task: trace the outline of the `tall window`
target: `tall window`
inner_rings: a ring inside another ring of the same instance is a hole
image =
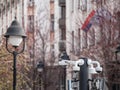
[[[61,70],[59,76],[60,77],[59,79],[60,81],[59,80],[60,84],[60,90],[66,90],[66,71],[65,67],[61,67]]]
[[[81,46],[82,50],[83,48],[87,48],[87,33],[83,31],[81,33]]]
[[[74,0],[72,0],[72,13],[74,10]]]
[[[54,31],[54,21],[51,21],[51,31]]]
[[[54,31],[54,14],[51,14],[51,31]]]
[[[79,72],[74,72],[73,70],[72,75],[72,86],[73,90],[79,90]]]
[[[78,9],[80,9],[80,0],[78,0]]]
[[[113,84],[112,89],[113,90],[120,90],[120,84]]]
[[[80,52],[80,27],[78,30],[78,49]]]
[[[8,2],[7,4],[7,8],[9,11],[10,7],[10,2]]]
[[[87,9],[87,0],[81,0],[80,4],[80,8],[82,11],[86,11]]]
[[[0,18],[2,13],[1,10],[0,8],[0,10]]]
[[[66,10],[65,6],[62,6],[61,9],[61,18],[65,18],[66,14]]]
[[[50,2],[54,2],[54,0],[50,0]]]
[[[34,28],[34,16],[33,15],[29,15],[28,18],[28,32],[33,32]]]
[[[63,29],[61,31],[61,40],[66,40],[66,31],[67,30]]]
[[[12,0],[12,4],[14,8],[14,0]]]
[[[61,35],[59,43],[59,49],[61,52],[65,50],[66,48],[66,42],[65,44],[66,36],[66,30],[62,28],[61,31]]]
[[[74,53],[74,31],[72,31],[72,50]]]

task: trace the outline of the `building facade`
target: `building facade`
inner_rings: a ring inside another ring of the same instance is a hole
[[[51,53],[55,60],[51,63],[58,62],[60,54],[64,51],[66,51],[72,60],[76,60],[80,57],[85,57],[90,58],[94,60],[98,60],[100,62],[104,69],[104,71],[101,76],[106,78],[108,83],[111,89],[112,87],[113,89],[112,85],[119,85],[120,83],[119,74],[118,63],[116,63],[114,51],[115,47],[119,44],[120,34],[120,18],[119,20],[120,14],[120,5],[119,7],[120,1],[118,0],[115,1],[111,0],[49,0],[15,0],[1,0],[0,3],[0,42],[2,38],[2,37],[11,23],[15,18],[16,17],[21,26],[25,29],[26,32],[28,37],[27,40],[28,50],[30,58],[30,60],[34,67],[36,67],[37,62],[42,60],[45,61],[51,59]],[[95,11],[94,20],[93,18],[92,24],[88,29],[88,31],[86,31],[82,28],[86,20],[92,11]],[[60,81],[61,83],[60,90],[65,90],[65,75],[62,76],[63,80],[64,81]],[[67,79],[71,79],[72,77],[71,71],[67,70]],[[118,73],[118,76],[114,74],[114,73]],[[95,15],[98,15],[99,17],[95,17]],[[116,71],[117,72],[112,72],[112,71]],[[114,61],[114,64],[110,64],[113,63]],[[114,83],[111,82],[114,81]]]
[[[19,1],[11,0],[12,1],[6,0],[1,0],[0,3],[0,21],[1,23],[0,24],[1,34],[3,34],[7,31],[6,30],[10,25],[13,19],[14,21],[15,17],[16,17],[18,21],[19,21],[21,26],[22,26],[25,30],[27,25],[26,24],[26,20],[27,14],[26,13],[27,7],[26,9],[27,5],[27,2],[26,4],[27,0],[20,0],[22,1],[18,0]]]
[[[72,60],[75,60],[81,57],[91,58],[92,60],[96,60],[100,62],[103,67],[103,69],[104,71],[102,76],[108,80],[107,82],[111,82],[112,79],[111,79],[114,72],[111,72],[111,71],[115,71],[110,67],[112,67],[111,63],[114,62],[115,62],[117,66],[117,63],[115,59],[115,55],[114,51],[115,49],[119,44],[120,33],[119,20],[120,11],[119,6],[120,1],[104,0],[55,0],[55,6],[54,4],[55,9],[54,13],[55,23],[54,40],[55,56],[59,58],[59,54],[63,52],[61,51],[66,51]],[[89,31],[86,31],[82,28],[83,26],[86,22],[87,19],[91,17],[90,13],[95,12],[93,16],[92,25],[89,27],[86,26],[88,30]],[[108,88],[112,88],[112,85],[115,83],[119,84],[119,80],[115,79],[114,78],[114,83],[110,83],[108,84],[113,84]],[[110,74],[109,74],[110,72],[112,73]]]

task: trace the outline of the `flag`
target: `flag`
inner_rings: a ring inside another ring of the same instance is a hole
[[[95,14],[95,10],[92,10],[86,19],[84,23],[81,28],[83,30],[86,32],[89,30],[92,25],[92,22],[91,21],[93,17]]]
[[[97,25],[102,24],[103,20],[107,22],[109,22],[111,20],[112,16],[110,12],[108,10],[103,7],[100,8],[99,8],[95,11],[96,10],[92,10],[86,19],[81,28],[83,31],[87,32],[90,28],[92,25],[96,24]]]

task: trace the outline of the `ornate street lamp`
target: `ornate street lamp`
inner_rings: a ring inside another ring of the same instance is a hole
[[[61,59],[64,60],[70,60],[69,56],[67,55],[66,51],[64,51],[61,56]]]
[[[42,82],[41,84],[42,79],[41,81],[42,77],[41,79],[41,74],[43,71],[44,67],[44,63],[41,61],[40,61],[37,66],[37,70],[39,73],[39,83],[40,87],[39,90],[42,90],[42,84],[41,86]]]
[[[67,51],[63,51],[60,56],[60,60],[59,58],[60,63],[58,64],[65,66],[68,64],[64,62],[66,61],[69,61],[70,59],[66,52]]]
[[[120,53],[120,47],[119,45],[116,49],[115,53],[116,57],[117,64],[118,63],[120,63],[118,60],[118,56],[117,58],[118,53]]]
[[[37,71],[41,73],[42,72],[44,67],[44,63],[41,61],[40,61],[37,66]]]
[[[13,54],[13,90],[16,90],[16,56],[24,51],[25,45],[25,40],[26,36],[24,30],[19,26],[21,25],[17,22],[16,18],[12,23],[10,27],[8,28],[6,33],[5,33],[4,37],[6,37],[6,48],[8,52]],[[22,47],[21,50],[16,49],[20,46],[21,42],[22,43]],[[8,44],[9,45],[12,45],[13,49],[9,48]]]

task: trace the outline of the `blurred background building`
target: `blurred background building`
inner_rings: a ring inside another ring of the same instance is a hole
[[[117,78],[119,75],[118,76],[113,73],[114,71],[115,70],[119,71],[117,66],[116,69],[115,69],[114,64],[115,66],[119,65],[116,60],[115,55],[115,48],[119,45],[120,33],[120,26],[119,28],[120,23],[119,19],[120,13],[120,8],[119,4],[120,2],[119,0],[115,1],[111,0],[55,0],[54,3],[54,26],[55,24],[54,31],[54,48],[55,56],[58,57],[60,56],[58,55],[64,51],[66,51],[72,60],[74,60],[77,58],[81,57],[85,57],[90,58],[94,60],[98,60],[102,65],[104,70],[102,76],[109,81],[107,81],[111,87],[118,84],[120,80]],[[89,23],[89,19],[92,17],[91,13],[95,13],[93,15],[93,21],[92,19]],[[86,25],[86,23],[92,25]],[[114,72],[118,74],[120,72]],[[112,68],[113,66],[114,68],[114,69]],[[85,27],[87,28],[83,28],[84,27]],[[116,80],[115,78],[116,76]]]
[[[120,42],[120,1],[118,0],[115,1],[111,0],[0,0],[0,44],[2,44],[2,37],[11,23],[15,18],[16,17],[22,27],[23,27],[27,34],[27,49],[26,49],[29,53],[29,59],[31,60],[28,60],[33,67],[36,67],[36,64],[40,61],[47,62],[48,65],[58,62],[60,54],[64,51],[66,51],[72,60],[76,60],[80,57],[85,57],[90,58],[94,60],[98,60],[102,65],[104,70],[101,76],[107,79],[108,86],[112,88],[113,88],[112,85],[118,87],[120,83],[120,79],[119,77],[120,71],[118,68],[119,64],[116,61],[114,50],[119,44]],[[87,25],[85,23],[87,19],[91,17],[90,13],[95,11],[95,13],[93,13],[93,18],[88,24],[90,23],[91,25],[87,27]],[[89,31],[84,31],[87,29],[81,27],[86,26],[88,30]],[[72,79],[72,75],[70,72],[69,74]],[[64,74],[61,78],[65,79]],[[64,79],[63,82],[61,81],[62,84],[65,84]],[[65,90],[65,88],[61,89],[59,90]],[[64,85],[62,86],[61,84],[61,87],[65,87]]]

